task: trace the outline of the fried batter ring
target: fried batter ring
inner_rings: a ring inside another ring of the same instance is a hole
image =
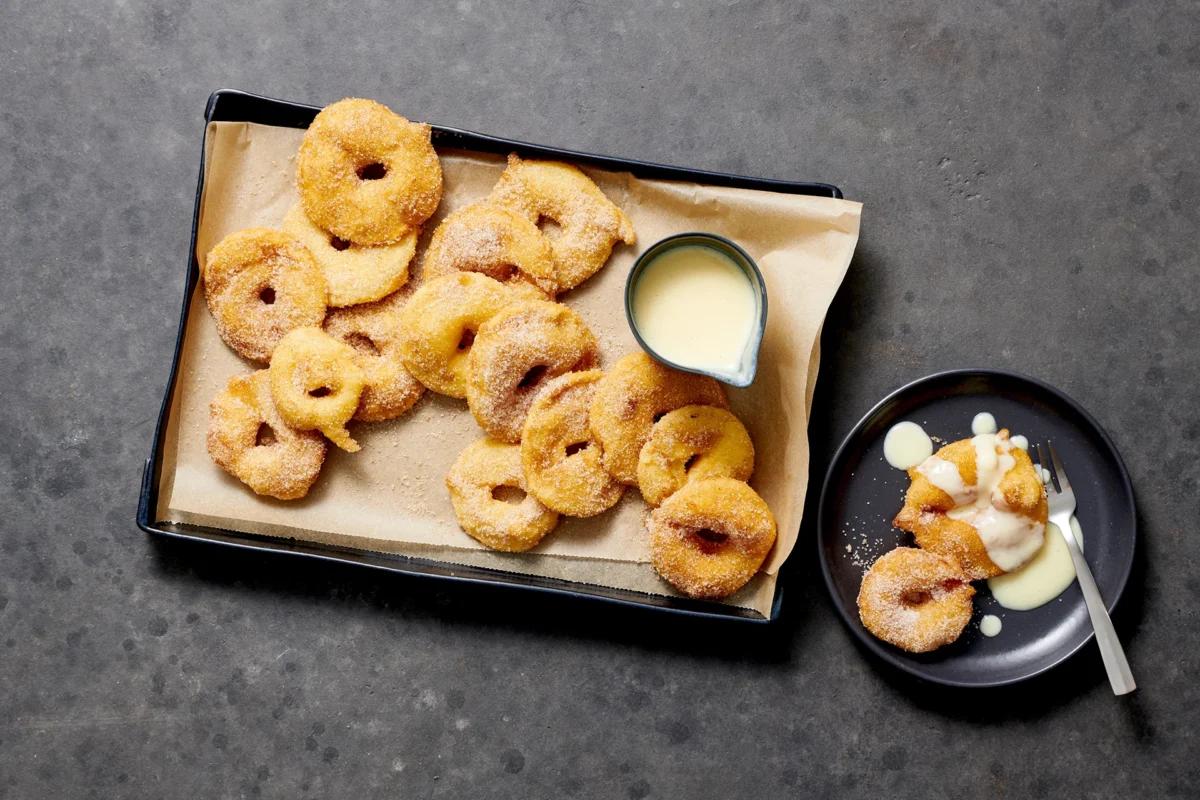
[[[507,167],[489,197],[490,201],[510,208],[523,215],[533,224],[539,225],[543,218],[551,220],[561,228],[560,235],[550,238],[556,265],[555,279],[560,292],[580,284],[604,266],[616,242],[633,245],[637,240],[632,223],[622,210],[606,197],[593,181],[577,168],[560,162],[524,160],[515,154],[509,154]]]
[[[754,448],[751,438],[740,420],[729,411],[712,406],[690,405],[667,413],[653,426],[650,438],[641,450],[638,465],[638,485],[645,501],[652,505],[658,505],[689,481],[718,477],[729,477],[743,481],[750,479],[754,466]]]
[[[265,228],[251,228],[229,234],[210,251],[205,260],[203,274],[205,298],[221,338],[240,355],[253,361],[266,362],[280,339],[293,328],[320,324],[326,313],[327,288],[325,279],[309,251],[298,241],[287,233]]]
[[[442,221],[432,236],[424,258],[424,276],[426,280],[458,271],[480,272],[501,282],[523,281],[534,285],[551,298],[558,290],[554,255],[549,242],[533,222],[507,208],[481,201],[458,210]]]
[[[298,155],[297,183],[304,211],[316,225],[342,239],[361,245],[378,245],[401,241],[433,214],[441,200],[443,171],[431,141],[431,127],[410,122],[376,101],[351,97],[330,105],[318,113],[305,133]]]
[[[355,350],[316,327],[295,329],[284,337],[274,351],[269,369],[271,393],[280,415],[290,426],[303,430],[319,430],[339,447],[355,453],[361,448],[344,427],[356,412],[366,379],[365,372],[355,363]]]
[[[479,273],[461,272],[430,280],[416,291],[405,306],[401,316],[401,357],[410,373],[432,391],[457,398],[466,398],[467,359],[480,326],[506,306],[525,296],[533,296],[535,288],[527,287],[528,295]]]
[[[355,361],[364,373],[366,383],[353,419],[368,422],[382,421],[399,417],[408,411],[423,395],[426,388],[409,373],[400,357],[401,310],[406,299],[400,292],[374,303],[334,310],[328,315],[323,326],[325,332],[353,348]]]
[[[978,580],[1002,574],[1006,571],[993,562],[976,528],[967,521],[948,517],[947,512],[955,508],[955,500],[935,485],[917,468],[908,470],[911,483],[906,493],[904,505],[893,521],[896,527],[912,533],[921,548],[947,556],[958,563],[969,579]],[[1014,458],[1014,464],[1003,476],[998,487],[1009,510],[1044,524],[1048,515],[1043,485],[1027,453],[1013,446],[1007,453]],[[954,441],[942,447],[933,455],[955,465],[966,487],[976,485],[978,480],[975,449],[971,438]],[[1002,431],[1003,437],[1007,439],[1007,431]]]
[[[485,438],[475,442],[462,451],[446,476],[446,484],[458,522],[465,532],[489,548],[509,552],[519,552],[532,548],[558,524],[558,514],[544,506],[528,491],[521,465],[520,447]],[[509,502],[507,496],[525,494],[518,502]]]
[[[535,396],[545,381],[571,371],[592,368],[598,361],[598,347],[596,339],[578,314],[563,304],[541,300],[519,302],[504,309],[481,325],[468,359],[467,396],[468,405],[475,419],[488,434],[499,440],[514,443],[519,441],[526,416]]]
[[[873,564],[864,577],[857,600],[860,618],[867,630],[880,639],[911,653],[925,653],[956,641],[969,621],[972,613],[972,600],[975,590],[953,560],[932,552],[915,548],[901,547],[887,552]]]
[[[588,415],[596,383],[603,374],[599,369],[565,374],[547,382],[536,396],[526,418],[521,437],[521,460],[529,492],[549,508],[562,514],[578,517],[594,516],[617,504],[624,491],[624,486],[612,478],[603,467],[601,451],[588,426]]]
[[[649,514],[648,527],[651,539],[651,557],[654,568],[662,577],[686,595],[706,599],[720,599],[735,592],[746,584],[760,568],[776,539],[776,523],[766,502],[745,483],[731,478],[713,478],[689,482]]]
[[[215,397],[210,405],[210,422],[206,440],[208,452],[216,464],[251,488],[257,494],[287,500],[303,498],[318,477],[328,448],[323,438],[315,432],[295,430],[287,425],[280,416],[271,397],[268,373],[264,368],[252,374],[232,378],[225,389]]]
[[[328,282],[329,306],[344,307],[378,300],[400,289],[409,279],[409,265],[415,253],[417,240],[417,230],[413,229],[394,244],[371,246],[358,245],[331,235],[317,226],[306,215],[298,203],[285,215],[282,229],[306,245]]]
[[[636,485],[639,454],[650,436],[653,423],[664,414],[687,405],[710,405],[728,409],[726,397],[719,383],[712,378],[678,371],[661,364],[642,351],[625,355],[605,375],[598,385],[590,414],[590,425],[603,449],[605,467],[615,478],[629,485]]]

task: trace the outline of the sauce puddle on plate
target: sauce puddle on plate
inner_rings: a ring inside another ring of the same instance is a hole
[[[931,439],[919,425],[910,421],[902,421],[892,426],[884,438],[884,457],[888,464],[897,469],[905,470],[918,466],[933,454],[933,444]]]
[[[1020,611],[1031,610],[1047,603],[1059,596],[1076,578],[1074,567],[1065,539],[1056,525],[1048,523],[1046,527],[1045,540],[1042,547],[1032,559],[1018,570],[988,579],[988,586],[995,600],[1004,608]],[[1083,542],[1082,531],[1076,519],[1072,516],[1071,525],[1073,534],[1082,550]]]

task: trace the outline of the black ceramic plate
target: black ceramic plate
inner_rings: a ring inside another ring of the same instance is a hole
[[[908,654],[871,636],[859,621],[856,600],[863,572],[877,556],[900,544],[912,544],[911,536],[893,528],[890,521],[900,507],[908,482],[905,473],[889,466],[883,458],[883,440],[890,426],[904,419],[917,422],[932,436],[948,441],[970,436],[973,417],[984,410],[993,414],[999,426],[1028,437],[1031,443],[1051,441],[1060,453],[1076,494],[1087,559],[1110,612],[1121,595],[1132,567],[1136,535],[1136,520],[1132,488],[1123,463],[1109,437],[1083,408],[1053,387],[1022,375],[990,370],[962,370],[933,374],[899,389],[879,403],[850,432],[833,459],[823,487],[819,511],[819,558],[832,601],[850,630],[869,650],[893,666],[929,681],[960,687],[990,687],[1014,683],[1038,675],[1067,659],[1091,639],[1093,633],[1078,584],[1074,583],[1057,599],[1035,610],[1021,612],[1002,609],[993,599],[985,582],[976,582],[975,615],[956,643],[925,655]],[[979,619],[988,612],[1002,617],[1003,629],[994,639],[983,636],[978,627]]]

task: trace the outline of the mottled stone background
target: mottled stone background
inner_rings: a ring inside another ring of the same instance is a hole
[[[6,3],[0,18],[0,509],[0,797],[823,797],[1195,797],[1199,778],[1192,731],[1200,712],[1197,501],[1200,169],[1200,31],[1195,3],[929,2],[890,3],[497,3],[380,3],[327,14],[311,3]],[[817,469],[859,415],[887,390],[930,371],[977,364],[1019,369],[1055,383],[1087,405],[1114,436],[1137,483],[1142,539],[1138,572],[1118,619],[1142,690],[1123,701],[1111,697],[1093,647],[1048,679],[1007,693],[962,695],[913,686],[865,660],[834,615],[807,545],[792,558],[784,620],[770,632],[714,628],[630,613],[151,540],[133,526],[138,485],[174,344],[206,96],[221,86],[321,104],[351,94],[380,98],[411,117],[559,146],[742,173],[835,182],[866,205],[860,249],[829,320],[814,435]]]

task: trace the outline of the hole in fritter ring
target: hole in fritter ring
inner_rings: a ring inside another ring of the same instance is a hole
[[[572,443],[565,448],[566,456],[571,456],[588,448],[591,443],[588,441],[582,441],[578,442]]]
[[[260,424],[257,430],[255,440],[255,446],[270,446],[274,444],[278,441],[273,428],[265,422]]]
[[[653,417],[653,422],[656,423],[662,419],[668,412],[663,411],[656,413]]]
[[[261,302],[267,305],[271,305],[274,304],[276,298],[275,291],[272,286],[266,286],[259,291],[258,296]]]
[[[543,365],[537,365],[527,371],[518,384],[518,389],[528,389],[538,384],[542,379],[547,371],[547,367]]]
[[[692,468],[699,457],[699,454],[692,454],[684,463],[683,468],[686,474]]]
[[[330,242],[331,247],[337,251],[343,251],[348,250],[352,243],[349,241],[332,235]]]
[[[475,331],[465,328],[457,346],[458,351],[466,351],[471,347],[475,338]]]
[[[345,342],[355,349],[358,352],[364,355],[379,356],[381,351],[368,335],[358,332],[354,332],[345,337]]]
[[[495,486],[491,491],[492,498],[498,501],[513,504],[518,504],[524,501],[527,495],[525,491],[518,487],[505,485]]]
[[[721,548],[728,540],[728,535],[708,528],[702,528],[693,532],[691,536],[700,551],[706,554],[710,554],[715,552]]]
[[[907,605],[915,606],[924,604],[930,600],[931,596],[929,592],[924,590],[911,590],[901,595],[901,602]]]
[[[321,386],[308,391],[308,395],[313,398],[321,398],[330,395],[333,391],[328,386]]]
[[[384,164],[377,162],[373,162],[359,167],[356,173],[359,178],[365,181],[378,180],[384,178],[387,174],[387,169]]]
[[[537,226],[546,237],[552,240],[559,238],[563,232],[562,226],[554,219],[545,215],[540,215],[537,222]]]
[[[488,271],[489,276],[501,282],[507,282],[513,280],[518,271],[517,267],[512,264],[505,263],[492,266]]]

